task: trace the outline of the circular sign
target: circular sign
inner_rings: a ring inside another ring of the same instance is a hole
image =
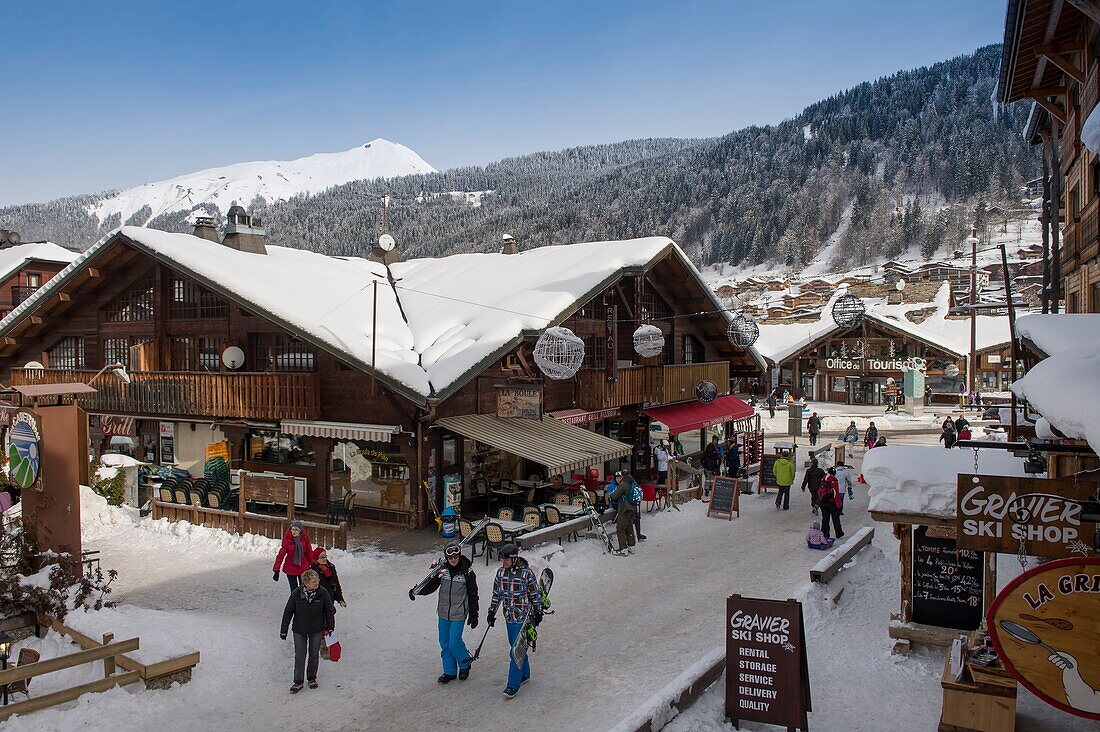
[[[715,401],[718,395],[718,387],[714,382],[707,380],[703,380],[696,385],[694,392],[696,399],[703,403],[709,403]]]
[[[1100,620],[1100,557],[1061,559],[1039,566],[1017,577],[1000,592],[988,611],[987,626],[999,656],[1008,671],[1040,699],[1066,712],[1091,719],[1100,719]],[[1082,542],[1082,551],[1091,551],[1090,547]]]
[[[37,486],[40,474],[40,429],[37,414],[26,410],[18,410],[13,414],[11,424],[7,436],[5,453],[8,460],[9,476],[14,483],[24,490]]]
[[[944,369],[944,373],[946,377],[953,378],[959,375],[960,371],[959,367],[955,364],[948,364]]]

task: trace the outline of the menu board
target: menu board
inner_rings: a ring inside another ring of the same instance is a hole
[[[716,476],[712,483],[712,494],[707,513],[708,517],[713,513],[726,513],[731,521],[735,511],[739,517],[739,500],[738,481],[736,477],[728,477]]]
[[[779,486],[774,473],[775,463],[781,456],[774,454],[763,455],[761,460],[760,477],[759,484],[761,488],[773,487],[778,488]]]
[[[937,536],[937,530],[915,525],[913,539],[912,613],[913,622],[940,627],[974,631],[981,623],[983,608],[983,552],[957,548],[955,539]]]
[[[811,711],[810,693],[802,607],[798,601],[748,598],[733,594],[727,600],[726,627],[726,685],[725,708],[726,715],[736,728],[742,720],[753,721],[793,728],[808,729],[807,712]]]

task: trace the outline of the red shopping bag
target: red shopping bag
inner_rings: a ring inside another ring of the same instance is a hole
[[[339,662],[342,651],[338,635],[336,631],[332,631],[325,636],[325,647],[327,651],[327,659],[333,662]]]

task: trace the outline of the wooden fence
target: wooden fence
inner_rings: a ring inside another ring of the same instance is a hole
[[[0,723],[12,715],[32,712],[72,701],[87,693],[102,692],[118,686],[128,685],[139,680],[140,676],[138,670],[116,674],[116,658],[125,652],[134,651],[139,648],[139,638],[113,643],[113,635],[104,635],[102,645],[70,654],[14,667],[0,672],[0,687],[57,671],[102,660],[104,667],[104,679],[79,685],[0,707]]]
[[[271,516],[247,512],[237,512],[167,503],[154,499],[152,503],[152,519],[165,518],[172,522],[187,521],[195,525],[218,529],[231,533],[240,534],[250,533],[280,540],[289,527],[290,518],[286,516]],[[348,525],[345,521],[335,525],[302,521],[313,545],[347,550]]]

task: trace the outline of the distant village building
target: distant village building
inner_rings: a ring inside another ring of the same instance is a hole
[[[79,252],[75,252],[46,241],[22,242],[18,234],[8,230],[0,230],[0,319],[28,298],[43,285],[79,256]]]

